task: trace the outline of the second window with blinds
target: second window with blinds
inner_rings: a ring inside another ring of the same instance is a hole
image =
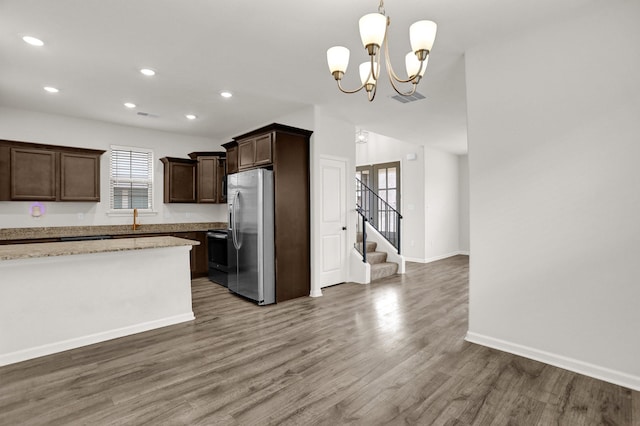
[[[115,212],[136,209],[146,211],[153,211],[153,151],[149,149],[119,146],[111,146],[110,171],[110,209]]]

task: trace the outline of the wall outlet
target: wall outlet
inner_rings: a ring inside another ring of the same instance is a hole
[[[186,218],[190,218],[191,217],[191,213],[190,212],[186,212],[185,215]]]
[[[80,220],[84,220],[84,215],[85,217],[84,213],[78,213],[77,215],[77,219]]]

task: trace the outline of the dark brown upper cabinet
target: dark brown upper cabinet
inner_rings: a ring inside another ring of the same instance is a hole
[[[233,141],[222,145],[226,150],[226,173],[229,174],[238,173],[238,146],[237,142]]]
[[[272,164],[272,133],[266,134],[246,139],[238,140],[238,170],[244,170],[256,167],[267,166]]]
[[[193,203],[197,202],[196,183],[197,160],[169,157],[165,157],[160,159],[164,165],[164,203]]]
[[[100,156],[95,154],[72,153],[60,152],[60,199],[63,201],[100,201]]]
[[[189,154],[190,158],[197,161],[197,203],[226,203],[226,198],[225,176],[226,174],[226,154],[223,152],[193,152]]]
[[[0,140],[0,201],[83,201],[96,202],[100,201],[100,156],[106,151],[89,149]]]
[[[57,164],[56,166],[58,153],[54,151],[41,149],[33,149],[13,148],[10,148],[10,171],[11,193],[11,200],[31,200],[54,201],[57,199],[57,187],[56,182]]]

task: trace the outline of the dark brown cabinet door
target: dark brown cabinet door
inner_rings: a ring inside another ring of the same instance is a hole
[[[255,148],[256,148],[254,139],[251,139],[238,142],[238,169],[241,170],[247,169],[253,167],[255,162]]]
[[[217,203],[226,203],[226,158],[217,158],[217,165],[216,182],[215,182],[217,194]]]
[[[11,172],[10,181],[10,194],[11,200],[32,200],[55,201],[57,197],[56,185],[57,155],[56,151],[35,149],[11,148],[10,161],[10,168]]]
[[[310,212],[309,137],[305,134],[296,134],[276,132],[274,140],[274,172],[275,214],[274,218],[275,228],[276,274],[276,301],[278,302],[310,295]]]
[[[256,167],[265,166],[272,164],[272,134],[268,133],[254,138],[238,141],[238,170],[244,170]]]
[[[217,184],[218,166],[218,157],[208,157],[198,157],[198,162],[197,166],[198,174],[198,185],[197,190],[198,198],[197,203],[218,203],[218,188]]]
[[[238,148],[235,144],[227,147],[226,162],[227,172],[228,174],[237,173],[238,171]],[[228,144],[222,145],[227,146]]]
[[[192,246],[190,254],[190,262],[191,278],[202,277],[208,275],[208,256],[207,249],[208,251],[206,232],[184,232],[182,233],[174,233],[172,236],[200,242],[199,245]]]
[[[100,156],[91,154],[69,153],[60,153],[60,201],[100,201]]]
[[[209,267],[208,264],[208,248],[206,234],[205,232],[194,232],[190,239],[200,242],[200,244],[196,246],[192,246],[192,264],[191,269],[192,273],[192,277],[200,277],[207,276]]]
[[[197,186],[198,203],[226,203],[226,198],[225,178],[226,172],[225,168],[226,162],[224,157],[217,155],[215,156],[196,156],[197,160],[198,179]]]
[[[254,142],[255,146],[255,157],[254,166],[260,166],[267,165],[272,163],[272,134],[268,134],[256,138]]]
[[[165,157],[161,159],[164,165],[164,203],[196,203],[196,178],[197,161],[193,160]]]

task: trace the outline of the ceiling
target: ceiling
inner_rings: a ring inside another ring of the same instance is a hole
[[[0,105],[205,137],[224,142],[233,136],[310,105],[319,105],[363,129],[417,144],[424,144],[458,154],[466,152],[466,115],[464,65],[464,52],[473,45],[562,19],[593,0],[388,0],[384,6],[390,19],[389,46],[398,73],[404,73],[403,57],[409,49],[408,26],[416,20],[429,19],[438,22],[438,33],[427,71],[418,89],[427,99],[405,104],[389,98],[393,94],[388,81],[382,79],[375,101],[368,103],[364,92],[352,95],[340,94],[326,64],[326,48],[341,44],[351,49],[351,61],[343,85],[354,88],[358,82],[357,65],[367,59],[359,40],[358,25],[359,16],[378,10],[376,0],[275,1],[237,0],[225,2],[208,0],[0,0]],[[32,47],[20,39],[27,34],[44,40],[44,47]],[[144,66],[158,71],[154,77],[145,77],[138,72]],[[42,88],[49,85],[61,89],[58,94],[49,94]],[[233,99],[224,99],[218,95],[224,89],[234,93]],[[138,105],[133,111],[122,106],[127,100]],[[197,120],[186,120],[187,112],[198,116]],[[152,116],[140,116],[136,112],[146,112]]]

